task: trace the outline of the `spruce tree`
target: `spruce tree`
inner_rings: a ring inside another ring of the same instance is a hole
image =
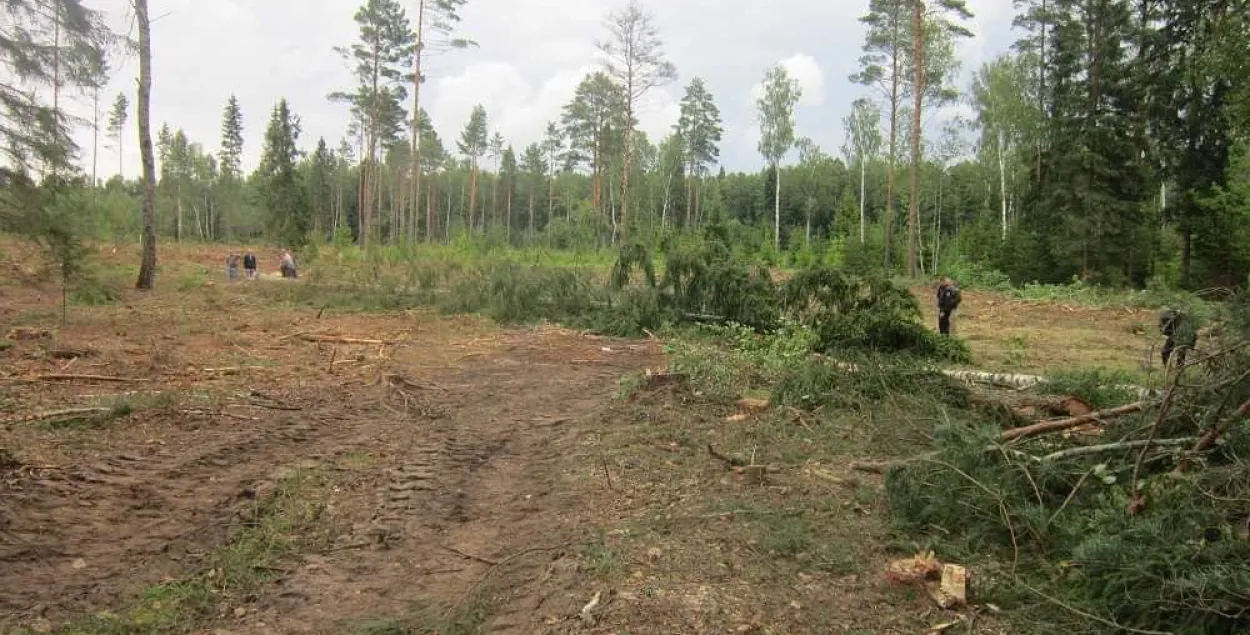
[[[304,245],[311,229],[311,215],[302,179],[297,167],[301,155],[297,145],[300,128],[300,120],[290,111],[288,103],[284,97],[273,109],[265,134],[261,160],[255,176],[262,193],[261,198],[267,214],[268,222],[272,235],[286,246],[297,247]]]

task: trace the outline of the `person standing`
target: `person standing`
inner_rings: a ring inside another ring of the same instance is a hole
[[[238,254],[233,252],[228,255],[226,262],[227,268],[227,279],[232,282],[236,280],[238,276],[239,258]]]
[[[249,252],[243,257],[243,262],[246,278],[253,280],[257,278],[257,263],[255,253]]]
[[[952,315],[961,302],[961,293],[956,283],[950,277],[944,277],[940,282],[937,289],[938,322],[939,332],[946,337],[950,335]]]
[[[1166,339],[1161,351],[1161,357],[1165,369],[1171,360],[1174,352],[1178,366],[1184,366],[1188,350],[1194,347],[1197,337],[1192,322],[1186,314],[1175,309],[1165,307],[1160,311],[1159,320],[1159,329]]]
[[[280,258],[280,270],[283,278],[298,278],[298,275],[295,263],[293,257],[289,251],[284,249],[281,253]]]

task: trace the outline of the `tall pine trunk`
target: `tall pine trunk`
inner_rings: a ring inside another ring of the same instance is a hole
[[[416,39],[414,53],[412,125],[412,171],[410,185],[410,195],[412,210],[411,242],[415,242],[418,233],[417,226],[420,205],[421,157],[420,134],[420,89],[422,81],[421,72],[423,47],[425,0],[417,0],[418,8],[416,23]],[[433,215],[427,205],[426,228],[426,241],[432,240],[432,229]]]
[[[473,224],[475,213],[477,186],[478,169],[476,159],[474,159],[471,165],[471,169],[469,189],[468,218],[470,234],[473,230]]]
[[[909,208],[907,228],[908,232],[908,242],[906,264],[908,276],[914,278],[920,274],[919,248],[920,229],[919,212],[920,202],[919,189],[921,162],[921,142],[922,109],[924,88],[924,34],[923,30],[924,4],[922,0],[913,0],[912,24],[913,32],[913,104],[911,130],[911,162]]]
[[[889,164],[887,171],[887,187],[883,229],[884,233],[883,265],[888,269],[892,266],[892,247],[894,211],[894,200],[897,160],[898,113],[900,96],[900,57],[899,50],[901,34],[899,15],[895,14],[894,21],[892,56],[890,115]]]
[[[151,290],[154,285],[154,278],[157,261],[155,226],[155,167],[150,126],[150,109],[152,77],[151,34],[147,0],[134,0],[134,7],[139,33],[139,58],[140,72],[137,111],[139,139],[143,172],[143,181],[141,211],[142,215],[142,257],[136,288],[140,290]]]

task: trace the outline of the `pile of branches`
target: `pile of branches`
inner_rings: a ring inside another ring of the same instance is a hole
[[[665,245],[663,276],[657,278],[648,250],[638,245],[624,247],[610,277],[609,286],[614,297],[612,316],[618,323],[608,331],[629,331],[629,322],[649,328],[667,324],[696,323],[739,324],[763,333],[774,332],[785,324],[811,328],[818,338],[813,351],[824,353],[860,352],[903,353],[926,358],[966,362],[968,349],[956,340],[940,337],[922,325],[920,307],[913,294],[882,276],[855,276],[827,267],[812,267],[799,272],[779,286],[773,282],[767,267],[749,264],[734,257],[731,248],[713,232],[694,246]],[[644,274],[640,284],[632,284],[635,271]]]
[[[1020,618],[1045,623],[1047,632],[1097,633],[1124,632],[1229,634],[1250,631],[1250,547],[1250,303],[1243,297],[1228,307],[1219,342],[1210,350],[1190,352],[1188,363],[1174,370],[1163,397],[1110,409],[1104,414],[1009,430],[954,421],[936,431],[937,451],[894,467],[887,477],[892,516],[897,527],[953,558],[982,565],[982,600],[1015,607]]]

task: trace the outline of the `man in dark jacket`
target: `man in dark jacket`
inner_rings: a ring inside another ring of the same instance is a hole
[[[961,293],[955,282],[948,277],[943,277],[937,289],[937,298],[939,325],[939,330],[942,335],[950,335],[952,313],[959,305],[961,301]]]
[[[257,272],[257,262],[256,257],[253,252],[248,252],[243,258],[243,263],[246,276],[247,279],[255,279]]]

